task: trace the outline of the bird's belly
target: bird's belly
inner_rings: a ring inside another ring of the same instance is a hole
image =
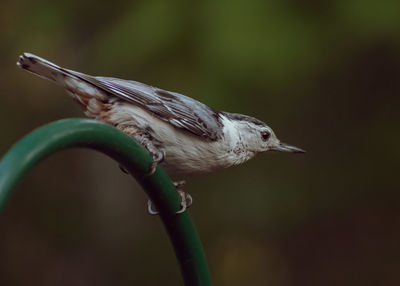
[[[190,140],[184,140],[179,143],[181,144],[166,144],[163,148],[165,152],[165,159],[162,165],[169,175],[176,177],[183,177],[200,175],[213,172],[233,165],[232,161],[229,159],[228,152],[223,150],[216,142],[206,142],[200,139],[198,139],[191,142],[185,142]]]

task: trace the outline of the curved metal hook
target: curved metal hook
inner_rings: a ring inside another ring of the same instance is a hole
[[[85,119],[65,119],[48,124],[34,131],[15,144],[0,162],[0,210],[5,203],[7,198],[22,177],[41,160],[56,152],[67,148],[78,147],[84,147],[97,150],[107,155],[115,160],[137,179],[156,207],[167,231],[179,262],[185,285],[211,285],[211,280],[206,260],[201,243],[191,220],[187,212],[176,214],[180,209],[180,197],[171,181],[162,168],[158,167],[152,176],[146,176],[150,169],[152,159],[150,154],[141,146],[132,140],[127,135],[113,127],[97,121]]]

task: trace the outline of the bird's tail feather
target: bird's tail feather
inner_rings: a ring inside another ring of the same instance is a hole
[[[57,65],[35,55],[29,53],[25,53],[21,55],[17,63],[19,67],[37,75],[43,78],[53,81],[62,86],[65,87],[65,77],[71,77],[77,79],[79,78],[72,73],[76,73],[63,68]]]

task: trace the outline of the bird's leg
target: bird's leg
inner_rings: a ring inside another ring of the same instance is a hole
[[[164,159],[165,155],[164,151],[157,149],[154,145],[151,140],[151,135],[145,132],[141,131],[137,128],[133,126],[125,126],[117,125],[116,127],[124,132],[134,139],[137,142],[147,149],[151,155],[153,159],[151,164],[149,173],[145,175],[151,176],[149,175],[151,175],[155,172],[156,168]],[[128,173],[125,167],[120,165],[120,169],[125,173]]]
[[[150,171],[145,175],[150,176],[155,172],[158,165],[164,160],[165,156],[165,155],[164,151],[161,151],[154,146],[149,138],[141,136],[141,141],[139,141],[149,152],[151,155],[153,159],[151,164],[150,167]]]
[[[150,167],[150,171],[145,175],[150,176],[155,173],[155,171],[157,167],[164,159],[165,155],[164,151],[161,151],[155,148],[151,141],[147,139],[143,140],[143,138],[141,142],[138,142],[147,149],[153,158]],[[121,170],[121,171],[127,174],[129,174],[129,173],[124,166],[120,165],[119,166]]]

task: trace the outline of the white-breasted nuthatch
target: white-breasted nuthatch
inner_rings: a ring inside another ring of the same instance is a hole
[[[55,82],[65,88],[76,102],[80,104],[86,116],[109,124],[123,131],[147,149],[153,157],[153,163],[151,167],[152,174],[160,162],[167,172],[174,178],[213,172],[225,168],[243,163],[258,153],[272,150],[297,153],[304,153],[302,149],[288,145],[279,141],[270,127],[261,121],[249,116],[216,110],[198,101],[178,93],[167,91],[138,82],[108,77],[92,76],[63,68],[32,54],[24,53],[16,64],[22,68],[44,78]],[[187,207],[183,201],[183,210]]]

